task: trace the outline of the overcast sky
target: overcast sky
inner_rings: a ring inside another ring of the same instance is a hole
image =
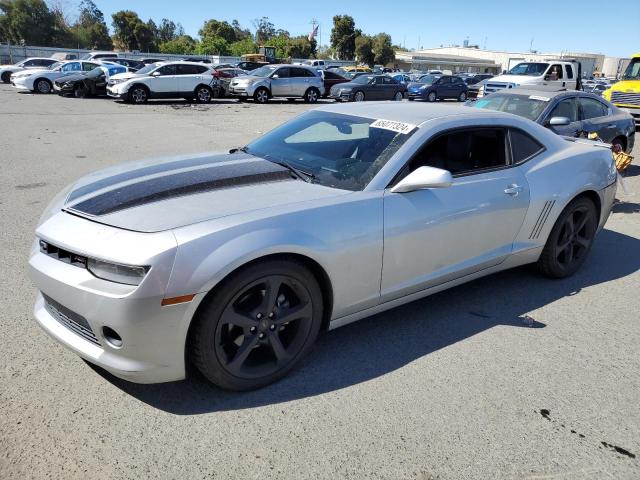
[[[507,0],[423,0],[394,2],[387,0],[325,0],[309,3],[298,0],[240,1],[182,0],[178,1],[139,0],[135,1],[115,0],[93,0],[105,15],[106,23],[111,27],[111,14],[122,9],[134,9],[145,21],[152,17],[157,22],[165,17],[182,24],[188,34],[195,36],[205,20],[212,18],[230,21],[237,18],[243,26],[253,29],[252,20],[266,15],[275,25],[295,35],[308,33],[313,16],[320,22],[322,44],[329,44],[333,15],[348,14],[354,17],[357,27],[369,34],[384,32],[391,34],[394,44],[404,45],[409,49],[421,47],[430,48],[442,45],[461,44],[468,36],[470,43],[493,50],[524,52],[533,44],[533,49],[543,52],[567,51],[597,53],[625,57],[640,52],[640,0],[617,0],[613,2],[586,0],[563,2],[548,0],[511,1]]]

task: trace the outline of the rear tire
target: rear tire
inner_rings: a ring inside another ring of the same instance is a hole
[[[312,87],[308,89],[305,93],[303,98],[304,98],[305,103],[317,103],[319,96],[320,98],[320,93],[318,89]]]
[[[394,96],[394,101],[401,101],[403,100],[403,96],[402,92],[398,91]]]
[[[232,274],[216,288],[215,292],[207,298],[194,319],[194,324],[188,343],[189,353],[195,365],[206,378],[219,387],[230,390],[250,390],[262,387],[284,377],[310,351],[318,335],[322,321],[323,304],[320,286],[315,278],[303,264],[294,260],[278,259],[252,264]]]
[[[459,96],[458,97],[458,101],[461,102],[465,102],[467,100],[467,96],[466,92],[461,92]]]
[[[79,86],[74,89],[74,96],[77,98],[85,98],[87,95],[87,90],[86,88],[82,86]]]
[[[195,98],[197,103],[202,104],[210,103],[213,97],[213,93],[211,89],[207,86],[201,85],[196,88],[195,93]]]
[[[626,152],[626,147],[627,143],[625,138],[621,137],[615,137],[617,138],[613,139],[611,143],[614,148],[617,144],[622,152]]]
[[[4,72],[0,78],[1,79],[3,83],[10,83],[11,72]]]
[[[592,246],[598,226],[597,209],[593,202],[584,196],[574,200],[562,211],[550,233],[542,253],[537,264],[538,270],[543,274],[551,278],[563,278],[573,275],[583,264]]]

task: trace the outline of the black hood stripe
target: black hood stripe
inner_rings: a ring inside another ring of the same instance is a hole
[[[104,178],[78,188],[72,191],[68,197],[66,202],[71,202],[81,197],[105,188],[136,179],[164,172],[169,172],[174,170],[211,164],[218,164],[231,158],[234,160],[240,160],[244,158],[252,158],[249,154],[236,154],[232,156],[225,154],[218,156],[210,156],[179,160],[156,164],[128,171]]]
[[[94,216],[105,215],[126,209],[180,196],[195,194],[228,187],[244,186],[258,183],[288,180],[292,179],[291,173],[286,168],[265,160],[258,160],[253,162],[222,165],[161,176],[126,185],[97,195],[71,206],[69,210],[83,214]]]

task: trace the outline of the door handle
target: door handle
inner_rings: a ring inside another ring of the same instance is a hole
[[[522,191],[522,187],[516,184],[510,184],[505,190],[504,188],[504,193],[511,196],[516,196]]]

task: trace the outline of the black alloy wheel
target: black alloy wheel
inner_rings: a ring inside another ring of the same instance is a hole
[[[322,296],[318,283],[310,272],[301,264],[295,261],[275,260],[252,265],[227,279],[198,315],[191,340],[192,356],[197,367],[210,381],[223,388],[233,390],[250,390],[269,384],[285,375],[311,348],[318,334],[322,316]]]
[[[77,98],[85,98],[87,95],[87,90],[85,86],[83,85],[79,85],[75,87],[74,92],[74,96]]]
[[[591,200],[585,197],[581,197],[570,203],[560,215],[549,236],[538,263],[539,270],[544,274],[553,278],[563,278],[574,274],[584,262],[591,248],[598,226],[597,209]]]

